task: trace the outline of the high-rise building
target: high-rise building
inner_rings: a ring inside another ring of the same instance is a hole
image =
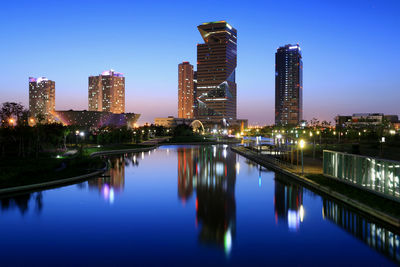
[[[89,111],[104,111],[114,113],[125,113],[125,78],[122,73],[115,72],[114,70],[108,70],[110,71],[105,71],[101,74],[97,76],[89,76]]]
[[[235,79],[235,71],[237,63],[237,31],[225,21],[216,21],[218,22],[203,23],[197,27],[205,43],[197,45],[197,91],[198,113],[197,118],[202,121],[207,121],[236,120],[237,112],[237,91]]]
[[[36,78],[30,77],[29,80],[29,106],[30,116],[34,121],[40,120],[44,120],[47,122],[53,120],[53,113],[55,110],[55,82],[43,77]]]
[[[194,75],[193,66],[188,62],[184,62],[178,65],[178,118],[189,118],[189,119],[194,117]]]
[[[193,101],[194,99],[193,114],[194,114],[193,118],[197,118],[198,116],[198,109],[197,92],[197,71],[194,71],[193,80],[193,87],[194,85],[193,92]]]
[[[287,45],[278,48],[275,57],[275,125],[297,125],[301,122],[303,114],[303,101],[302,93],[303,89],[302,76],[303,65],[302,64],[302,57],[299,45]]]

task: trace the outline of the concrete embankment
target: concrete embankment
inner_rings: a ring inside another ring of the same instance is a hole
[[[90,155],[91,157],[98,156],[116,154],[135,153],[140,152],[144,152],[155,149],[156,147],[157,146],[152,146],[150,147],[138,148],[126,149],[114,150],[110,150],[94,152],[91,154]]]
[[[335,199],[361,211],[395,227],[400,227],[400,219],[392,216],[379,210],[372,208],[371,207],[333,190],[330,188],[321,185],[311,180],[306,177],[293,172],[289,168],[284,166],[280,164],[273,158],[260,155],[256,152],[252,151],[241,146],[231,147],[231,150],[257,163],[262,166],[278,171],[294,179],[312,189],[316,191],[327,195]]]

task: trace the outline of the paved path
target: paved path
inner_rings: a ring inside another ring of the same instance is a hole
[[[147,145],[156,145],[161,142],[165,140],[171,138],[169,137],[159,137],[161,138],[157,138],[145,141],[140,144]]]

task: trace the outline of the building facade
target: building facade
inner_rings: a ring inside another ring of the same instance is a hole
[[[164,117],[155,118],[154,121],[154,125],[158,126],[162,126],[168,128],[172,128],[182,124],[190,125],[193,121],[193,119],[187,118],[188,119],[182,118],[176,118],[172,116],[168,116],[163,118]]]
[[[108,126],[121,127],[126,126],[129,128],[134,128],[135,124],[139,118],[141,114],[129,113],[114,113],[101,111],[71,110],[66,110],[64,111],[56,111],[54,112],[56,120],[67,126],[70,125],[75,125],[83,127],[92,128],[100,128],[104,126]]]
[[[222,120],[230,121],[231,120],[236,120],[237,114],[237,88],[235,78],[235,71],[237,64],[237,30],[235,29],[225,21],[217,21],[217,22],[203,23],[197,27],[205,43],[197,45],[197,95],[198,113],[196,118],[203,122],[208,121],[214,121],[218,122]]]
[[[343,116],[341,115],[336,116],[335,119],[336,127],[357,127],[376,126],[384,124],[384,123],[395,124],[399,122],[398,117],[398,115],[385,115],[382,113],[356,113],[350,116],[348,115]]]
[[[178,65],[178,118],[185,118],[189,119],[194,117],[194,75],[193,66],[188,62],[184,62]]]
[[[110,71],[105,71],[101,74],[97,76],[89,76],[89,87],[88,91],[89,97],[89,111],[101,111],[115,113],[125,113],[125,78],[122,73],[115,72],[114,70],[108,70]]]
[[[32,120],[38,121],[42,121],[51,122],[53,119],[53,113],[55,109],[55,82],[43,77],[36,78],[30,77],[29,80],[29,106],[30,116]]]
[[[275,57],[275,125],[299,125],[303,118],[303,87],[302,76],[303,68],[301,51],[299,45],[287,45],[278,48]]]

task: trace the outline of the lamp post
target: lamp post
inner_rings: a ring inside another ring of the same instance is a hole
[[[302,175],[304,175],[304,169],[303,154],[303,149],[305,146],[305,142],[302,138],[299,142],[299,144],[301,151],[301,159],[302,171]]]
[[[312,132],[310,130],[310,135],[309,133],[310,137],[314,138],[313,139],[313,159],[315,159],[315,137],[314,137]]]
[[[277,148],[279,153],[279,157],[280,157],[280,153],[281,155],[280,150],[280,141],[282,137],[282,135],[281,134],[277,134],[276,136],[277,140],[277,146],[278,144]]]
[[[380,149],[380,156],[382,159],[383,155],[383,143],[385,143],[386,139],[385,141],[385,137],[381,137],[381,141],[380,144],[381,142]]]

